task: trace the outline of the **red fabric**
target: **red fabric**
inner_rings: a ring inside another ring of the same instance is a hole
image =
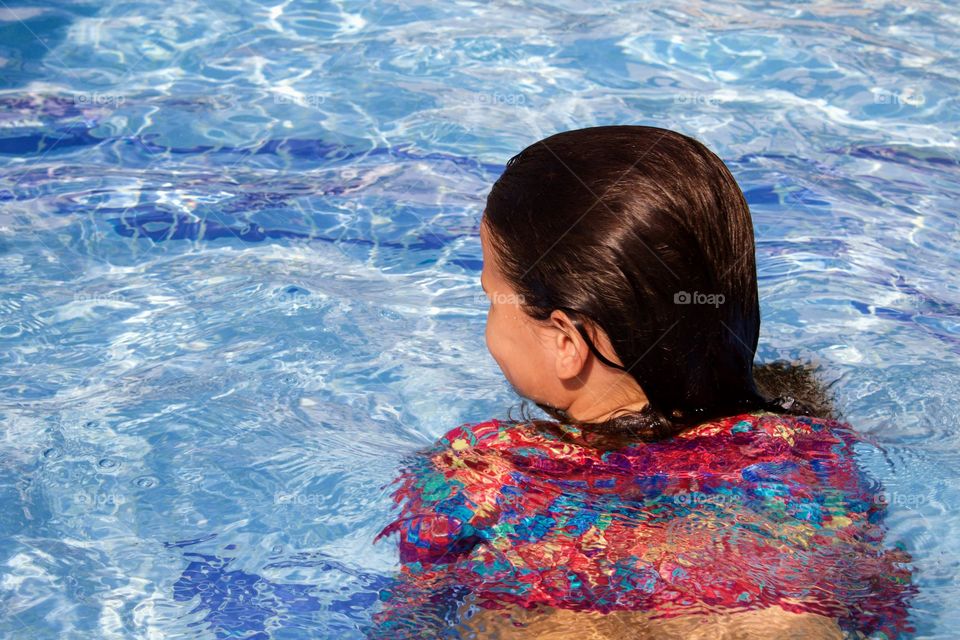
[[[885,505],[856,463],[853,447],[858,439],[847,425],[828,420],[762,413],[728,417],[701,425],[670,440],[606,452],[586,446],[586,433],[577,426],[565,426],[563,438],[525,424],[493,420],[452,429],[431,449],[403,470],[394,497],[402,512],[377,538],[398,532],[402,566],[401,580],[380,620],[431,601],[442,584],[468,588],[488,608],[549,606],[588,611],[639,610],[678,616],[697,602],[734,610],[775,605],[796,612],[809,611],[837,618],[846,629],[886,633],[890,639],[907,630],[907,599],[913,592],[910,572],[900,565],[907,556],[884,548],[882,520]]]

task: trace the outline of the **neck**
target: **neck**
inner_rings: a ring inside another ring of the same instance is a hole
[[[572,421],[580,423],[595,423],[607,421],[619,415],[638,411],[649,405],[648,399],[634,382],[633,388],[628,387],[624,388],[609,387],[607,393],[597,394],[584,393],[575,398],[562,412]]]

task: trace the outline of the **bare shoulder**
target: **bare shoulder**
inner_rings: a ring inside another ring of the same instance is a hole
[[[739,612],[681,616],[670,618],[655,618],[644,612],[615,611],[608,614],[547,608],[533,611],[517,608],[502,610],[481,609],[460,624],[479,638],[491,638],[521,640],[549,637],[558,640],[581,640],[586,637],[595,640],[789,640],[842,640],[845,636],[834,619],[812,613],[795,613],[774,606],[763,609]]]

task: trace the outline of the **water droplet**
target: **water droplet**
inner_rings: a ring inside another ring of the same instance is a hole
[[[276,554],[280,554],[284,551],[282,545],[275,545],[272,549],[272,553]]]
[[[56,460],[62,457],[62,451],[56,447],[52,447],[45,450],[42,454],[44,458],[51,460]]]
[[[0,338],[15,338],[19,336],[23,333],[23,329],[18,325],[8,325],[0,327]]]
[[[159,483],[158,479],[151,476],[141,476],[134,481],[136,485],[141,488],[151,488],[155,486]]]
[[[116,460],[109,458],[103,458],[98,462],[98,466],[102,469],[110,470],[118,468],[120,466],[120,462]]]

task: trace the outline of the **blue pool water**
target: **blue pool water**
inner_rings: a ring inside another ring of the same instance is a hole
[[[820,364],[845,418],[877,443],[863,449],[862,464],[885,488],[890,544],[902,543],[915,557],[917,638],[956,637],[960,514],[960,289],[960,155],[957,150],[960,10],[948,2],[469,2],[239,2],[172,0],[35,2],[0,1],[0,627],[0,638],[357,638],[398,565],[392,544],[370,544],[391,513],[388,489],[401,458],[463,422],[504,415],[516,400],[484,347],[477,222],[487,191],[512,153],[557,130],[626,122],[674,128],[702,140],[728,162],[751,202],[755,222],[763,319],[759,359],[812,359]]]

